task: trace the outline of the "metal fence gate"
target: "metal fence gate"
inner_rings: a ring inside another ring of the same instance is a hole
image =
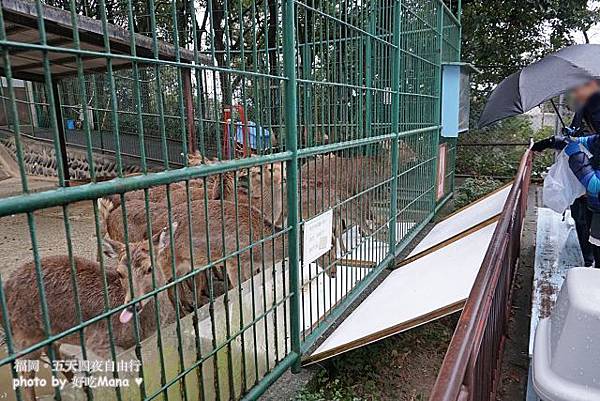
[[[19,240],[1,245],[8,265],[0,271],[0,316],[6,344],[0,350],[0,398],[21,399],[33,395],[55,399],[190,400],[257,399],[287,368],[298,369],[303,356],[431,218],[452,193],[456,142],[440,136],[441,65],[460,60],[460,3],[437,0],[286,0],[128,1],[100,0],[96,2],[1,0],[0,35],[2,54],[2,97],[6,121],[0,145],[14,154],[20,176],[0,183],[17,187],[10,196],[0,198],[0,224]],[[57,188],[43,187],[31,166],[46,157]],[[116,178],[103,182],[98,172],[98,163],[112,164]],[[77,166],[89,174],[89,183],[79,185],[68,177]],[[47,384],[66,377],[73,381],[63,388]],[[20,80],[26,80],[27,96],[20,96]],[[128,174],[129,164],[136,164],[140,174]],[[46,387],[29,380],[45,379]]]

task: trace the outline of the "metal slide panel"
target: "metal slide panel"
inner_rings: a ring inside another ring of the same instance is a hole
[[[401,264],[406,264],[430,251],[434,250],[435,248],[451,242],[461,235],[480,226],[495,220],[501,212],[506,200],[512,186],[512,182],[448,216],[437,224],[413,250]]]
[[[431,321],[460,310],[468,296],[485,254],[497,223],[494,222],[408,264],[391,273],[338,327],[316,350],[305,362],[313,363],[365,345]]]

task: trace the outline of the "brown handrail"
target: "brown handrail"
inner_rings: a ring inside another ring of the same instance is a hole
[[[493,235],[479,272],[459,320],[430,397],[430,401],[484,401],[493,399],[496,387],[497,366],[507,325],[514,268],[519,251],[521,228],[527,205],[527,197],[530,179],[533,153],[528,149],[523,156],[512,188],[505,203],[499,222]]]

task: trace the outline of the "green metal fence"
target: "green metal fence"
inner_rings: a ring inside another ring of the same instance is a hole
[[[320,0],[225,0],[156,2],[114,1],[50,3],[4,0],[0,17],[4,110],[8,121],[2,137],[11,141],[20,174],[18,195],[0,198],[0,222],[20,240],[1,249],[18,255],[0,276],[0,318],[7,343],[0,353],[0,399],[5,388],[10,399],[31,396],[31,388],[17,379],[35,376],[24,371],[24,362],[40,358],[51,363],[78,359],[73,380],[67,387],[38,386],[35,395],[56,399],[185,400],[255,399],[287,369],[298,370],[302,359],[333,324],[418,233],[452,194],[456,140],[440,138],[441,64],[460,60],[460,3],[429,0],[324,1]],[[52,147],[57,188],[36,191],[40,179],[27,174],[28,153],[38,142]],[[74,151],[85,152],[90,183],[78,186],[68,178]],[[114,161],[115,179],[100,182],[94,166],[100,156]],[[130,369],[91,369],[91,360],[129,362]],[[30,97],[19,99],[15,78],[36,80]],[[74,373],[42,366],[37,377],[59,379]],[[131,162],[139,166],[140,175],[126,175]],[[308,257],[318,248],[329,249],[313,260]],[[27,118],[18,107],[23,103],[30,105]]]

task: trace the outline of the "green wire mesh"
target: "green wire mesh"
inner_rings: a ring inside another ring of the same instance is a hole
[[[326,1],[318,0],[96,1],[54,1],[4,0],[0,17],[2,65],[0,145],[14,154],[19,189],[0,199],[0,218],[14,219],[13,231],[27,249],[14,248],[15,263],[0,274],[0,318],[6,341],[0,352],[0,399],[6,387],[9,399],[24,399],[32,389],[10,385],[23,376],[22,361],[40,356],[48,361],[75,360],[130,361],[136,370],[91,371],[80,361],[76,381],[89,383],[101,377],[123,385],[36,387],[36,395],[55,399],[178,400],[257,399],[273,381],[291,367],[294,371],[329,328],[432,218],[453,190],[456,141],[440,137],[442,63],[460,61],[460,3],[425,0]],[[305,227],[314,218],[331,212],[332,236],[329,250],[314,260],[305,260]],[[21,318],[15,304],[34,315],[36,337],[17,328]],[[61,292],[47,275],[50,268],[65,272]],[[94,292],[82,278],[84,266],[93,266]],[[63,372],[42,367],[39,377],[65,378]],[[24,303],[14,288],[29,292],[32,302]],[[53,185],[39,190],[41,173]],[[48,215],[60,218],[48,227]],[[31,280],[19,279],[19,271]]]

